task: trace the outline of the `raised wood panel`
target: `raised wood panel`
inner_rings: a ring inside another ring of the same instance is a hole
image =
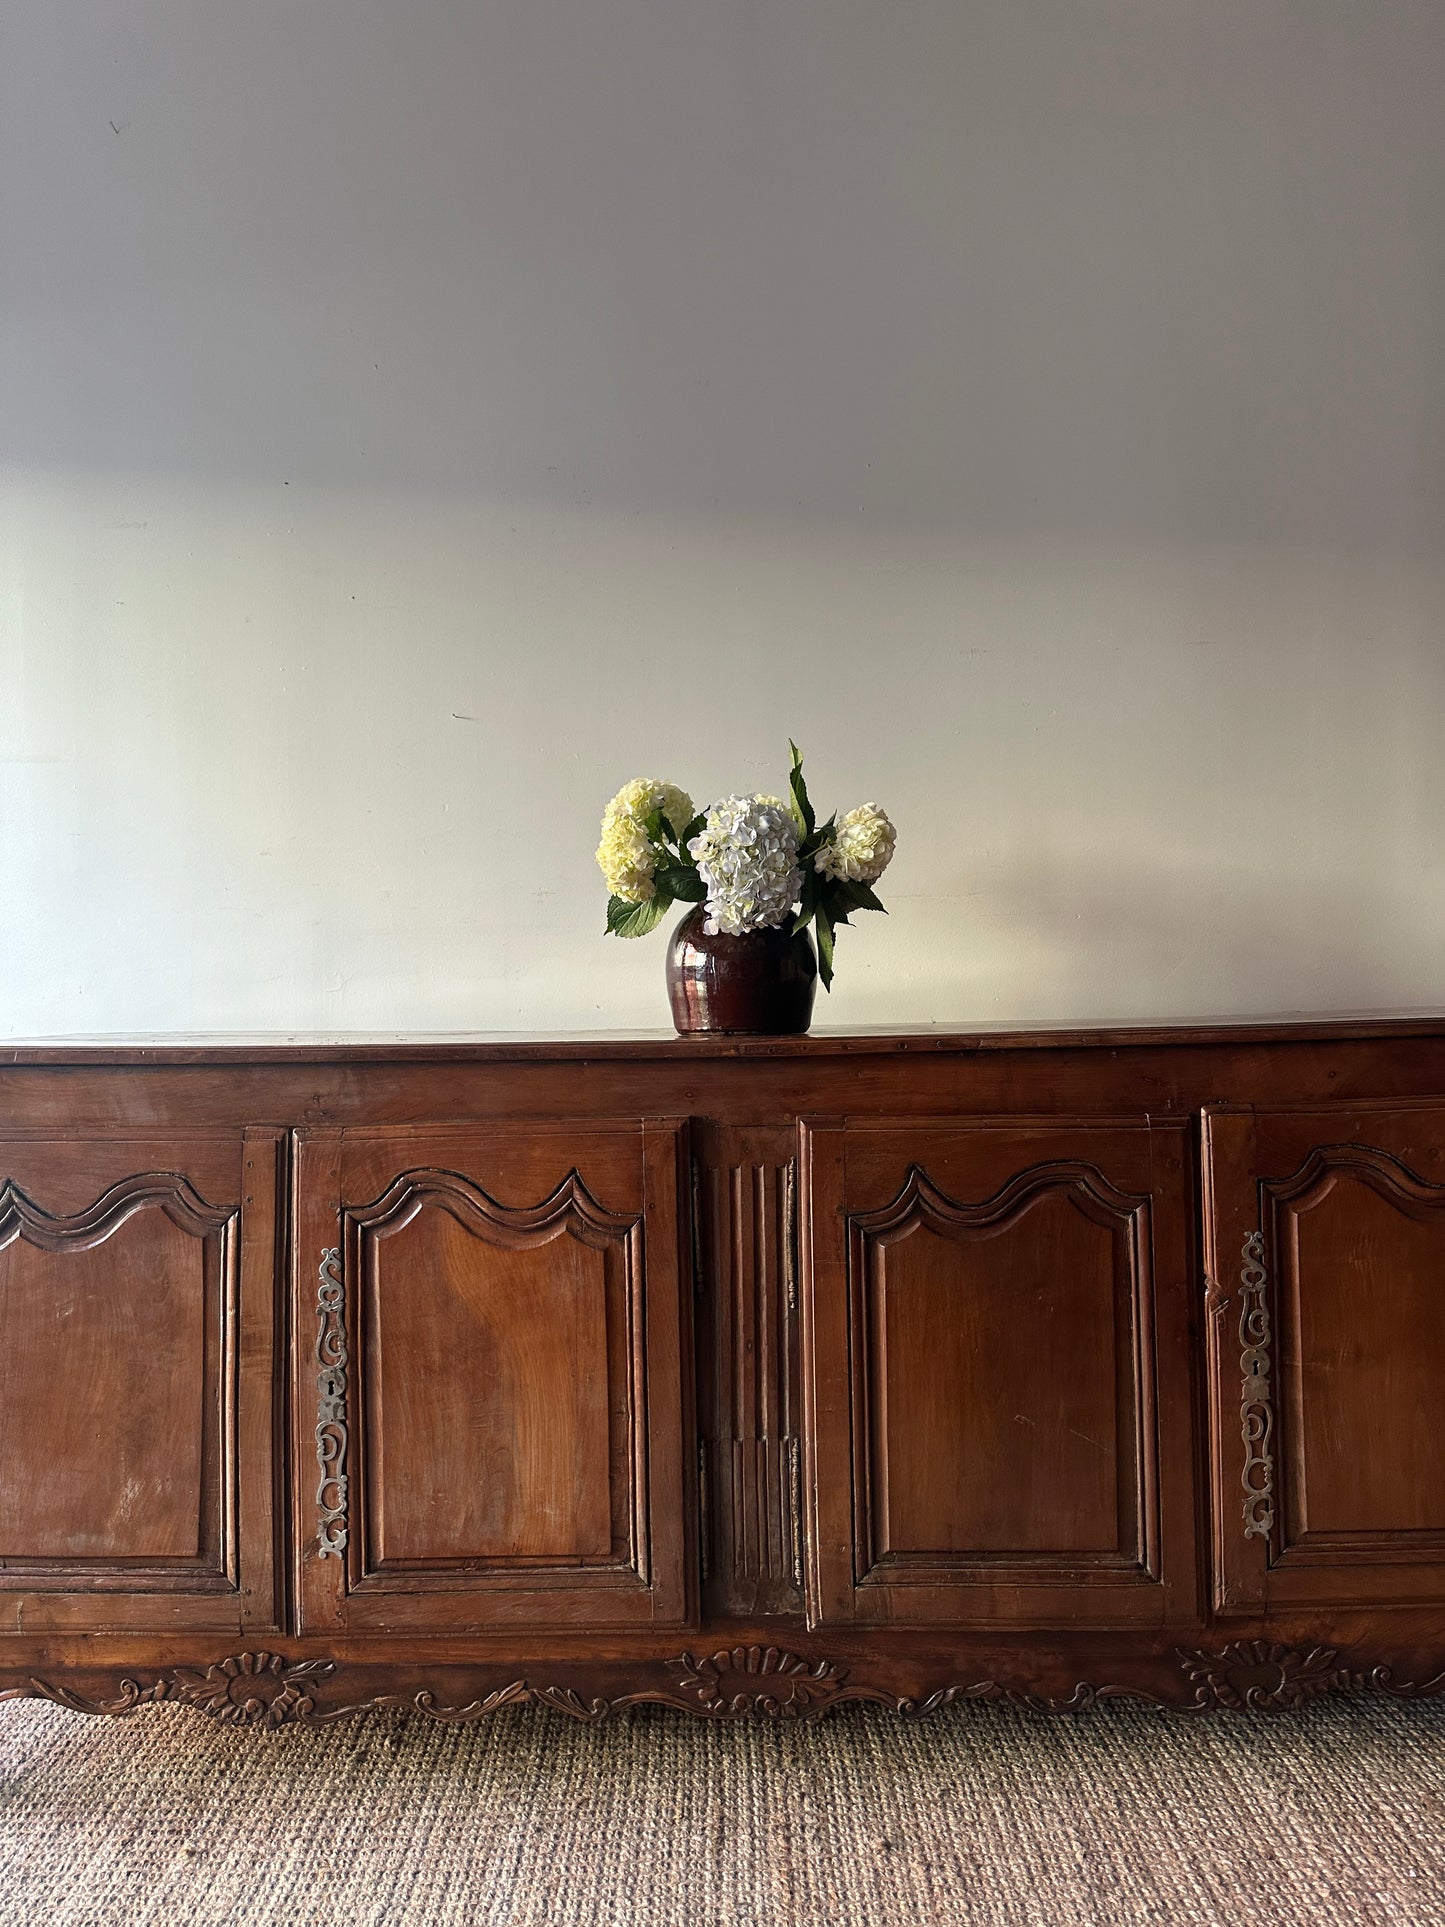
[[[634,1471],[645,1449],[633,1337],[640,1311],[640,1218],[603,1213],[575,1174],[536,1210],[506,1210],[449,1173],[421,1172],[407,1175],[370,1211],[346,1214],[356,1229],[367,1400],[365,1435],[366,1570],[605,1565],[635,1569],[642,1523],[633,1517]]]
[[[214,1461],[216,1436],[207,1441],[195,1418],[219,1416],[222,1262],[210,1234],[229,1219],[176,1223],[165,1202],[192,1215],[191,1202],[175,1189],[159,1193],[141,1180],[150,1197],[111,1199],[117,1215],[93,1237],[51,1232],[44,1248],[26,1241],[38,1215],[21,1193],[0,1194],[0,1242],[16,1227],[0,1254],[0,1516],[0,1559],[9,1565],[96,1557],[114,1564],[184,1561],[221,1571],[216,1495],[202,1477],[207,1444]]]
[[[269,1486],[277,1138],[258,1138],[0,1142],[0,1592],[16,1596],[19,1615],[34,1626],[274,1624]],[[242,1517],[242,1466],[251,1473]],[[242,1239],[247,1247],[244,1317]]]
[[[944,1197],[916,1166],[894,1204],[885,1213],[852,1217],[856,1386],[867,1437],[866,1475],[859,1489],[859,1544],[870,1549],[869,1567],[899,1560],[1082,1555],[1139,1566],[1143,1561],[1136,1444],[1140,1417],[1134,1383],[1141,1202],[1107,1192],[1092,1169],[1040,1166],[983,1208],[966,1209]]]
[[[695,1519],[683,1487],[692,1407],[682,1371],[685,1316],[678,1188],[685,1140],[677,1126],[630,1122],[569,1130],[539,1121],[500,1133],[431,1129],[303,1135],[298,1158],[298,1321],[308,1312],[318,1345],[299,1354],[297,1497],[307,1525],[298,1552],[298,1589],[306,1623],[432,1631],[488,1624],[605,1625],[684,1619],[696,1585],[685,1565]]]
[[[1317,1152],[1294,1184],[1273,1192],[1281,1291],[1281,1350],[1287,1430],[1298,1446],[1287,1465],[1284,1546],[1305,1546],[1383,1533],[1434,1534],[1445,1550],[1445,1187],[1425,1185],[1395,1159],[1355,1148]]]
[[[857,1122],[809,1127],[805,1350],[809,1415],[809,1604],[813,1618],[925,1624],[1050,1616],[1068,1623],[1157,1619],[1193,1590],[1193,1508],[1188,1476],[1191,1418],[1188,1354],[1185,1129],[1179,1122],[944,1120],[924,1125]]]
[[[1445,1427],[1440,1421],[1445,1370],[1445,1106],[1393,1106],[1210,1115],[1205,1142],[1211,1163],[1211,1258],[1221,1309],[1213,1345],[1217,1594],[1225,1607],[1288,1606],[1319,1600],[1445,1600]],[[1230,1253],[1235,1247],[1240,1263],[1236,1303]]]

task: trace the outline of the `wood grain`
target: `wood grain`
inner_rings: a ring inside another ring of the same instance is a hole
[[[1381,1106],[1284,1107],[1210,1116],[1212,1263],[1223,1271],[1235,1240],[1259,1231],[1271,1371],[1265,1412],[1271,1496],[1268,1532],[1246,1535],[1240,1527],[1241,1353],[1234,1321],[1224,1315],[1212,1353],[1217,1438],[1215,1480],[1227,1604],[1271,1609],[1293,1605],[1445,1599],[1445,1425],[1441,1421],[1445,1355],[1445,1104],[1399,1102]]]
[[[1047,1618],[1064,1622],[1163,1618],[1175,1594],[1193,1595],[1194,1536],[1189,1484],[1175,1475],[1192,1457],[1182,1182],[1183,1126],[1177,1121],[942,1119],[926,1125],[853,1120],[845,1127],[810,1127],[814,1237],[805,1268],[811,1335],[805,1357],[817,1417],[809,1439],[818,1552],[810,1607],[815,1624],[850,1618],[897,1624]],[[1167,1143],[1173,1182],[1156,1193],[1153,1139]],[[1161,1513],[1161,1437],[1168,1435],[1167,1523]],[[830,1390],[842,1381],[852,1387],[845,1407]],[[852,1516],[843,1508],[851,1466]]]
[[[586,1129],[536,1122],[511,1133],[442,1128],[306,1133],[298,1189],[319,1260],[332,1237],[341,1260],[347,1398],[335,1420],[345,1429],[343,1556],[328,1561],[317,1538],[302,1573],[308,1623],[437,1630],[495,1622],[616,1624],[684,1614],[679,1468],[692,1454],[682,1430],[675,1127],[664,1127],[664,1158],[654,1158],[641,1119]],[[323,1473],[309,1445],[318,1436],[317,1363],[303,1350],[298,1361],[296,1509],[316,1516]],[[297,1331],[319,1317],[313,1277],[298,1265]],[[671,1481],[673,1496],[655,1536],[653,1487]]]
[[[1125,1691],[1179,1707],[1288,1709],[1322,1692],[1438,1692],[1445,1678],[1445,1020],[1365,1018],[1278,1024],[722,1039],[395,1040],[6,1047],[0,1085],[0,1688],[108,1711],[175,1699],[231,1723],[273,1723],[383,1703],[461,1719],[525,1697],[578,1717],[652,1698],[712,1717],[810,1717],[855,1696],[914,1712],[973,1696],[1069,1711]]]
[[[271,1455],[274,1424],[275,1133],[198,1135],[181,1130],[164,1136],[61,1139],[11,1134],[0,1141],[0,1594],[12,1600],[17,1627],[269,1627],[275,1624]]]

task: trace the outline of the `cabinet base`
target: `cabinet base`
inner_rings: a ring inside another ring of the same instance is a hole
[[[871,1703],[915,1719],[966,1702],[1006,1702],[1038,1713],[1077,1713],[1117,1698],[1188,1713],[1224,1710],[1291,1712],[1328,1693],[1412,1699],[1445,1695],[1445,1656],[1294,1647],[1259,1639],[1240,1639],[1217,1648],[1120,1651],[1094,1679],[1074,1677],[1066,1658],[1054,1653],[993,1676],[974,1676],[947,1662],[802,1653],[774,1646],[744,1645],[623,1663],[547,1661],[535,1667],[500,1664],[367,1663],[259,1649],[161,1670],[68,1668],[49,1677],[0,1671],[0,1700],[39,1698],[91,1715],[125,1715],[157,1703],[188,1706],[226,1724],[272,1729],[286,1724],[321,1723],[374,1709],[405,1709],[442,1722],[470,1722],[509,1706],[536,1704],[585,1722],[643,1704],[666,1706],[708,1719],[817,1719],[847,1703]]]

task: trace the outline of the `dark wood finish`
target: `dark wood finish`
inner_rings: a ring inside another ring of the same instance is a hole
[[[0,1140],[0,1594],[19,1628],[265,1629],[274,1626],[272,1519],[273,1404],[279,1132],[253,1130],[215,1135],[56,1140],[10,1136]]]
[[[186,1033],[108,1037],[68,1037],[0,1043],[0,1067],[285,1066],[392,1064],[635,1063],[654,1060],[793,1055],[808,1059],[987,1052],[1123,1049],[1134,1053],[1181,1048],[1193,1054],[1214,1045],[1276,1046],[1304,1043],[1445,1041],[1444,1008],[1427,1012],[1350,1012],[1310,1017],[1292,1013],[1160,1025],[1043,1023],[1021,1029],[1004,1022],[926,1027],[876,1026],[847,1031],[820,1025],[805,1038],[691,1037],[682,1042],[669,1031],[433,1033]]]
[[[297,1345],[295,1432],[301,1625],[437,1631],[501,1624],[602,1626],[685,1623],[689,1588],[684,1481],[694,1455],[684,1387],[686,1315],[679,1195],[686,1130],[679,1123],[630,1121],[588,1128],[537,1121],[507,1132],[435,1127],[303,1131],[298,1148],[295,1328],[313,1341]],[[327,1427],[341,1427],[342,1453],[317,1460]],[[342,1281],[335,1318],[322,1317],[328,1275]],[[328,1331],[339,1340],[324,1357],[315,1348]],[[338,1403],[329,1402],[338,1365],[344,1376]]]
[[[100,1664],[92,1652],[61,1671],[0,1687],[0,1700],[36,1696],[91,1715],[123,1716],[162,1702],[188,1707],[226,1725],[260,1728],[325,1723],[369,1710],[400,1709],[447,1724],[475,1722],[505,1707],[533,1705],[589,1724],[639,1704],[658,1704],[710,1720],[816,1720],[847,1703],[877,1704],[905,1718],[923,1718],[951,1705],[1004,1701],[1036,1714],[1076,1714],[1121,1698],[1188,1714],[1230,1710],[1285,1714],[1330,1694],[1412,1701],[1445,1695],[1445,1673],[1426,1670],[1436,1657],[1402,1649],[1400,1665],[1361,1665],[1329,1647],[1301,1648],[1256,1640],[1215,1641],[1200,1649],[1155,1650],[1136,1637],[1126,1647],[1103,1636],[1000,1649],[960,1640],[949,1658],[906,1652],[895,1634],[884,1652],[819,1651],[806,1639],[780,1646],[753,1629],[734,1626],[732,1645],[688,1647],[670,1654],[563,1654],[526,1661],[428,1651],[399,1661],[372,1650],[355,1664],[306,1652],[297,1645],[177,1656],[159,1666],[149,1654],[125,1673],[119,1654]]]
[[[798,1353],[797,1148],[794,1130],[780,1125],[738,1129],[701,1124],[694,1129],[694,1262],[699,1320],[700,1471],[704,1529],[704,1597],[709,1614],[723,1617],[802,1611],[802,1456]]]
[[[587,1719],[643,1698],[713,1717],[811,1717],[855,1697],[914,1713],[973,1697],[1068,1711],[1120,1693],[1185,1708],[1289,1708],[1327,1691],[1415,1696],[1445,1689],[1445,1018],[917,1035],[12,1045],[0,1058],[0,1696],[33,1692],[99,1712],[175,1700],[231,1722],[276,1724],[387,1703],[454,1720],[528,1700]]]
[[[805,1364],[810,1411],[810,1613],[816,1624],[851,1618],[880,1624],[1156,1621],[1194,1608],[1185,1131],[1179,1120],[982,1120],[809,1126],[805,1146],[809,1201]]]
[[[1445,1600],[1445,1104],[1211,1113],[1206,1116],[1211,1198],[1209,1231],[1212,1275],[1253,1285],[1235,1318],[1222,1311],[1211,1323],[1220,1607],[1273,1612],[1292,1606]]]

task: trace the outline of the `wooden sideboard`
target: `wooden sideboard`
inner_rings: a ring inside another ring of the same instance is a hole
[[[810,1716],[859,1698],[914,1714],[973,1698],[1070,1711],[1119,1695],[1185,1708],[1292,1707],[1321,1692],[1445,1693],[1445,1017],[1152,1029],[682,1040],[669,1037],[0,1047],[0,1697],[39,1695],[94,1713],[181,1701],[225,1721],[271,1725],[387,1704],[454,1721],[527,1700],[583,1718],[647,1700],[710,1716]]]

